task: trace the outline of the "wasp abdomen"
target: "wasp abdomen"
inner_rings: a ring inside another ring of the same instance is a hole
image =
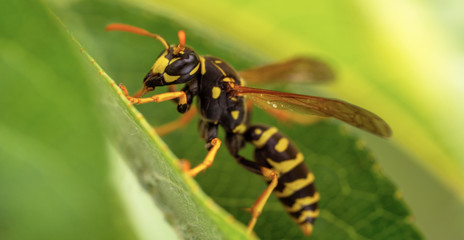
[[[286,211],[290,214],[293,220],[299,224],[305,234],[308,235],[312,232],[313,224],[319,213],[318,207],[319,195],[314,185],[314,175],[305,164],[303,155],[286,136],[282,134],[274,127],[269,127],[261,125],[255,125],[248,128],[245,135],[247,140],[254,144],[256,148],[254,156],[256,162],[275,170],[279,175],[278,184],[274,190],[275,195],[278,197],[285,207]]]

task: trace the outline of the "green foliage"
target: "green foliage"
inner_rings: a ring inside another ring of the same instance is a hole
[[[0,235],[2,239],[133,239],[135,236],[108,179],[108,166],[106,154],[105,135],[95,106],[98,101],[94,94],[95,80],[94,74],[89,74],[82,58],[78,53],[78,49],[54,17],[50,15],[43,5],[34,1],[1,1],[0,6],[0,64],[2,75],[0,86]]]
[[[323,197],[321,201],[322,214],[317,224],[313,238],[347,238],[386,239],[399,236],[411,239],[419,239],[419,235],[409,221],[409,215],[403,203],[395,198],[395,188],[375,169],[372,158],[367,151],[361,148],[357,140],[341,132],[335,123],[323,123],[308,127],[295,127],[283,126],[269,120],[260,113],[256,113],[256,120],[277,125],[292,137],[305,154],[309,164],[316,174],[318,186]],[[154,59],[143,61],[157,54],[141,54],[152,48],[153,40],[121,33],[104,33],[100,30],[112,19],[103,19],[88,10],[96,4],[77,4],[71,8],[75,12],[85,13],[82,22],[90,32],[93,39],[98,39],[100,57],[97,61],[103,64],[107,74],[124,82],[133,91],[141,85],[134,81],[134,75],[143,76]],[[265,185],[259,178],[240,168],[227,153],[225,149],[221,149],[215,165],[202,176],[197,179],[204,190],[223,207],[230,212],[239,220],[246,223],[250,216],[242,209],[251,206]],[[143,172],[142,182],[157,182],[147,187],[152,191],[156,188],[157,201],[161,209],[166,212],[172,222],[183,231],[182,226],[190,221],[181,222],[178,213],[186,206],[190,206],[189,202],[173,204],[171,195],[173,187],[163,186],[156,179],[164,179],[179,178],[167,166],[175,167],[173,160],[151,159],[144,163],[134,163],[139,154],[147,151],[140,148],[141,145],[153,152],[157,150],[144,141],[137,140],[139,130],[135,129],[134,123],[127,122],[120,125],[126,126],[125,131],[119,131],[117,139],[124,139],[117,144],[122,148],[129,146],[124,150],[127,159],[137,172]],[[252,65],[247,55],[235,55],[234,46],[227,46],[228,51],[224,51],[224,47],[217,49],[209,45],[205,36],[201,36],[188,26],[182,26],[169,19],[159,16],[150,16],[138,10],[111,4],[103,4],[97,7],[118,16],[117,22],[123,22],[150,29],[159,29],[157,33],[163,35],[171,43],[176,41],[174,33],[180,28],[185,29],[188,35],[188,44],[195,47],[198,52],[220,56],[239,67]],[[287,237],[292,238],[301,238],[302,234],[297,225],[293,224],[276,199],[272,198],[258,223],[256,230],[259,236],[266,239]],[[190,158],[195,165],[204,157],[205,152],[196,132],[194,122],[189,127],[164,138],[178,156]],[[152,124],[159,124],[175,118],[177,114],[169,103],[163,103],[155,108],[148,105],[139,107]],[[183,220],[193,215],[201,217],[201,213],[194,213],[190,207],[182,216]],[[116,110],[112,119],[119,119],[118,114],[123,110]],[[130,132],[133,134],[133,138],[122,137]],[[164,177],[156,177],[151,181],[145,181],[159,174]],[[124,61],[118,60],[118,56],[124,56]],[[202,232],[192,232],[186,231],[190,234],[198,234]],[[140,62],[149,63],[140,67]],[[147,45],[138,44],[139,40]],[[162,166],[151,166],[159,163]],[[149,169],[157,172],[152,174]],[[182,183],[176,182],[176,187]],[[84,42],[91,39],[84,38]]]
[[[158,137],[151,135],[148,123],[138,119],[137,112],[118,96],[109,79],[100,77],[83,55],[77,55],[79,50],[55,19],[48,14],[39,3],[3,3],[2,9],[16,9],[17,13],[9,12],[2,13],[1,58],[0,65],[6,81],[0,81],[2,115],[0,122],[0,179],[1,185],[0,231],[7,239],[44,238],[124,238],[133,239],[135,235],[117,195],[109,181],[107,148],[110,144],[119,152],[178,233],[185,238],[211,239],[221,237],[240,238],[244,236],[243,227],[230,222],[227,214],[216,208],[195,184],[181,174],[176,165],[177,161]],[[321,217],[317,220],[313,239],[422,239],[411,221],[411,217],[397,190],[381,172],[372,155],[360,140],[347,133],[346,127],[334,122],[324,122],[309,126],[282,125],[257,109],[252,121],[276,126],[293,140],[304,154],[308,165],[315,173],[317,186],[321,194]],[[193,46],[199,53],[218,56],[228,61],[238,68],[250,67],[263,60],[256,51],[234,41],[200,28],[195,24],[166,17],[169,13],[162,10],[148,11],[135,4],[75,1],[52,5],[53,9],[82,44],[112,78],[127,85],[132,93],[139,88],[143,77],[150,67],[161,48],[161,44],[148,38],[121,33],[106,33],[102,30],[107,23],[122,22],[156,31],[172,43],[176,42],[176,33],[179,28],[187,31],[187,44]],[[260,178],[240,168],[228,154],[226,149],[221,149],[214,166],[196,179],[206,194],[240,221],[246,224],[251,216],[242,209],[250,206],[265,186]],[[290,220],[276,199],[272,197],[256,227],[257,235],[263,239],[302,238],[301,230]],[[163,138],[177,156],[190,159],[194,164],[201,160],[206,152],[196,130],[196,123],[191,123],[188,127]],[[171,103],[137,105],[150,124],[158,125],[179,117]],[[308,86],[298,86],[300,92],[309,93]],[[27,21],[25,15],[41,21]],[[251,148],[246,148],[245,153],[251,157]],[[11,20],[19,15],[19,20]]]

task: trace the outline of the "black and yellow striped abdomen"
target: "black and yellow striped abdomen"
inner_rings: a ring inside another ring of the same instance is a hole
[[[277,187],[273,191],[283,204],[286,210],[291,216],[293,220],[299,224],[305,234],[308,235],[312,232],[313,224],[319,213],[318,207],[319,195],[314,185],[314,175],[304,163],[304,157],[287,137],[282,134],[274,127],[269,127],[261,125],[249,126],[245,135],[246,140],[254,144],[256,148],[254,157],[255,161],[276,171],[279,175]]]

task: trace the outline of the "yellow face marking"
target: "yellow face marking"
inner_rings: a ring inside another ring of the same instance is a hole
[[[222,61],[220,60],[215,60],[214,62],[218,64],[222,63]]]
[[[275,190],[275,195],[278,197],[287,197],[291,195],[295,192],[306,186],[310,184],[314,181],[314,176],[312,172],[309,172],[306,178],[300,179],[295,180],[295,181],[288,183],[284,183],[285,187],[283,191],[282,192],[276,191]]]
[[[265,145],[268,140],[269,140],[272,135],[278,132],[277,128],[273,127],[270,128],[263,132],[259,139],[251,142],[258,148],[260,148]]]
[[[289,142],[290,141],[286,138],[281,138],[275,146],[276,147],[274,147],[277,152],[282,152],[286,150],[288,146]]]
[[[240,112],[236,110],[235,111],[231,111],[231,114],[234,120],[237,120],[239,116],[239,114]]]
[[[169,61],[166,57],[166,56],[168,53],[166,50],[155,62],[152,68],[152,73],[156,73],[160,74],[164,72],[165,70],[165,69],[169,63]]]
[[[173,76],[169,75],[166,73],[163,74],[163,75],[165,82],[169,83],[172,82],[176,81],[180,76]]]
[[[299,211],[302,207],[313,204],[319,201],[320,200],[320,196],[318,192],[317,192],[312,196],[310,196],[302,198],[297,199],[293,205],[294,206],[289,207],[285,207],[286,211],[291,212],[295,212]]]
[[[222,68],[217,65],[218,64],[213,63],[213,64],[216,68],[220,70],[223,75],[226,76],[226,75]]]
[[[195,74],[198,70],[200,66],[200,63],[198,63],[196,67],[188,74],[192,75]]]
[[[233,129],[233,133],[242,133],[246,131],[246,126],[243,124],[239,124],[238,126]]]
[[[281,162],[276,162],[269,158],[267,158],[267,162],[278,172],[281,174],[283,174],[291,170],[299,164],[303,162],[304,158],[303,154],[302,153],[298,153],[295,159],[286,160]]]
[[[254,132],[256,135],[260,135],[262,132],[262,130],[258,128],[257,127],[254,131]]]
[[[221,89],[218,87],[213,87],[212,90],[212,97],[213,99],[217,99],[219,97],[221,93]]]
[[[311,223],[307,222],[303,223],[305,224],[300,224],[300,227],[305,235],[308,236],[312,233],[313,229],[313,225]]]
[[[201,56],[199,56],[201,67],[201,73],[203,76],[206,72],[205,62],[205,58]]]

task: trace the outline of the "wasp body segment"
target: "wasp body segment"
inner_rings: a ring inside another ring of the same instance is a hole
[[[314,183],[314,176],[304,162],[304,156],[288,138],[281,133],[274,127],[270,127],[262,125],[253,125],[248,128],[244,135],[247,142],[251,143],[255,146],[254,157],[254,161],[268,168],[272,169],[278,173],[278,183],[273,192],[279,199],[285,207],[285,209],[296,223],[300,225],[305,235],[309,235],[312,231],[314,222],[319,214],[318,204],[319,198],[319,194],[316,190]]]
[[[202,118],[201,120],[209,124],[212,123],[220,124],[228,134],[242,133],[245,129],[242,127],[247,121],[247,115],[244,97],[232,97],[232,93],[229,89],[230,82],[241,86],[242,83],[236,71],[227,63],[215,57],[205,56],[207,57],[200,57],[203,58],[202,65],[204,68],[198,81],[197,86],[192,86],[190,90],[193,91],[195,87],[199,98],[198,105]]]

